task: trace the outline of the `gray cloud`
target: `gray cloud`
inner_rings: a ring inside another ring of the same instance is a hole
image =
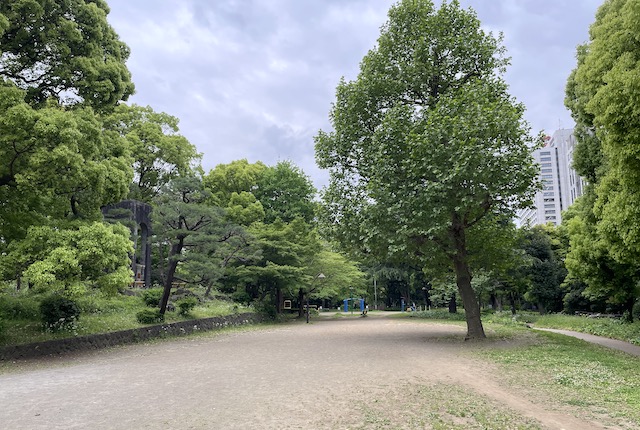
[[[291,160],[312,177],[317,185],[325,184],[328,175],[315,167],[313,156],[313,137],[319,129],[329,129],[328,114],[340,76],[355,79],[361,58],[374,46],[392,0],[218,0],[214,1],[126,0],[109,0],[111,11],[109,21],[132,51],[129,65],[138,92],[129,100],[178,117],[182,133],[204,153],[203,166],[207,171],[218,164],[243,158],[273,164],[280,160]],[[573,125],[563,105],[565,79],[575,64],[575,45],[587,40],[587,31],[600,0],[461,0],[462,5],[473,7],[487,29],[503,33],[512,64],[506,76],[513,95],[527,106],[527,117],[535,131]]]

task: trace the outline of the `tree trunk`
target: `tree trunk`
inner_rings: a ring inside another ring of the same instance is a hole
[[[301,318],[302,318],[304,314],[303,310],[304,306],[304,292],[302,288],[300,288],[298,294],[298,298],[299,308],[298,317]]]
[[[276,310],[276,314],[281,314],[282,312],[282,308],[283,296],[282,291],[280,287],[276,287],[276,295],[275,299],[276,303],[275,302]]]
[[[464,306],[467,325],[467,334],[466,339],[482,339],[486,338],[482,324],[480,314],[480,309],[476,295],[471,285],[471,281],[472,277],[467,259],[466,240],[464,227],[456,223],[457,219],[454,218],[454,223],[451,231],[453,235],[453,239],[456,246],[456,252],[453,258],[454,267],[456,275],[456,280],[459,292]]]
[[[454,292],[451,297],[449,301],[448,307],[449,313],[457,313],[457,300],[455,292]]]
[[[546,314],[546,309],[543,303],[539,302],[538,303],[538,310],[540,315],[542,315]]]
[[[160,313],[163,314],[165,313],[168,302],[170,295],[175,273],[178,263],[178,259],[174,258],[181,254],[182,249],[184,244],[184,237],[179,237],[177,242],[173,244],[168,257],[168,267],[167,274],[164,287],[163,295],[162,299],[160,303]]]
[[[516,315],[516,306],[515,297],[513,292],[510,292],[509,297],[511,311],[512,315]]]
[[[624,307],[625,311],[623,315],[623,317],[626,322],[633,323],[634,319],[633,314],[633,308],[634,306],[636,301],[636,297],[632,296],[628,296],[630,297],[625,301]]]
[[[495,293],[491,293],[490,296],[490,301],[491,309],[495,311],[497,311],[498,305],[498,301],[497,297]]]

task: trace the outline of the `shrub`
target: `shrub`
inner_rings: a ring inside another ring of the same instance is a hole
[[[179,315],[185,316],[189,314],[198,303],[197,297],[186,297],[176,302],[176,306],[178,307],[178,311]]]
[[[164,322],[164,316],[159,309],[144,309],[136,314],[137,321],[143,324],[147,324],[160,323]]]
[[[631,315],[632,315],[634,321],[639,321],[640,319],[640,299],[638,299],[633,306],[632,309]]]
[[[15,297],[7,295],[8,296],[0,296],[0,315],[4,316],[8,319],[21,319],[36,320],[40,318],[39,304],[37,299],[33,297]]]
[[[142,293],[142,297],[145,304],[150,307],[158,307],[162,298],[163,294],[163,288],[152,288],[147,290]]]
[[[46,329],[54,331],[63,330],[68,330],[73,329],[80,315],[80,309],[74,301],[58,294],[54,294],[44,298],[40,304],[40,309],[41,319]]]
[[[278,317],[276,310],[275,305],[267,299],[262,301],[258,301],[254,303],[254,308],[256,312],[269,319],[274,320]]]

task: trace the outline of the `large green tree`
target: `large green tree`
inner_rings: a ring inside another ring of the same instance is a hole
[[[194,145],[189,142],[185,137],[179,134],[178,122],[177,118],[162,112],[155,112],[150,106],[144,107],[133,105],[120,104],[104,120],[105,133],[114,133],[116,138],[121,137],[125,139],[133,159],[134,179],[130,187],[129,198],[143,201],[150,203],[159,192],[160,188],[176,177],[188,175],[200,157]]]
[[[510,97],[501,75],[507,63],[500,40],[482,30],[480,22],[473,11],[462,9],[458,1],[444,2],[438,10],[429,0],[403,0],[392,7],[377,44],[362,60],[358,78],[352,82],[341,81],[330,117],[334,131],[320,132],[316,138],[316,153],[319,166],[330,170],[330,184],[323,197],[335,237],[345,246],[378,255],[404,253],[423,261],[425,256],[436,254],[444,256],[455,270],[457,286],[465,308],[469,338],[484,338],[478,302],[471,286],[470,256],[494,245],[489,241],[472,250],[469,245],[477,228],[530,202],[536,171],[531,158],[529,130],[523,119],[523,107]]]
[[[95,219],[100,217],[100,207],[117,201],[125,197],[132,179],[131,159],[125,140],[102,133],[102,123],[89,107],[70,110],[53,103],[37,110],[25,102],[25,92],[9,82],[0,83],[0,199],[3,203],[0,207],[0,242],[7,242],[24,237],[28,225],[47,223],[53,219],[74,218]]]
[[[16,279],[19,285],[25,283],[35,290],[42,292],[55,292],[74,297],[83,294],[88,286],[98,288],[107,294],[113,294],[129,285],[133,277],[129,265],[129,255],[132,251],[132,245],[129,239],[129,232],[124,226],[99,222],[92,223],[73,221],[55,226],[34,226],[30,228],[24,240],[13,242],[9,245],[7,252],[0,261],[0,273],[3,279]]]
[[[631,311],[638,293],[637,288],[637,264],[622,262],[618,261],[612,254],[608,243],[598,231],[598,218],[593,209],[595,193],[589,192],[574,203],[563,218],[563,222],[568,228],[570,240],[570,250],[566,258],[566,266],[569,272],[569,279],[582,281],[587,285],[580,294],[593,303],[605,303],[606,310],[613,311],[627,310],[629,318],[633,318]]]
[[[536,226],[525,232],[524,248],[529,264],[524,273],[530,279],[530,284],[525,296],[528,300],[536,305],[540,313],[555,312],[562,310],[563,291],[561,285],[566,275],[563,262],[558,260],[553,248],[552,239],[543,226]]]
[[[231,199],[234,193],[238,195],[244,192],[253,192],[257,185],[258,180],[267,168],[262,162],[250,163],[245,159],[236,160],[228,164],[219,164],[213,169],[202,179],[205,186],[212,194],[213,202],[222,207],[226,207]]]
[[[314,199],[316,191],[309,177],[298,167],[290,161],[282,161],[273,166],[266,166],[262,162],[250,163],[245,159],[218,165],[205,176],[204,183],[212,194],[212,202],[228,209],[228,215],[236,222],[247,225],[257,221],[272,223],[278,218],[286,223],[300,217],[307,222],[314,220],[316,205]]]
[[[357,263],[340,253],[331,250],[327,243],[323,243],[320,251],[313,255],[310,261],[306,264],[307,283],[303,288],[305,289],[304,294],[313,299],[328,300],[336,299],[339,301],[349,296],[350,292],[354,292],[360,296],[366,291],[365,274],[360,268]]]
[[[210,196],[203,186],[202,181],[199,177],[193,175],[174,179],[164,186],[162,191],[154,200],[154,231],[156,239],[161,246],[165,245],[169,248],[166,258],[166,269],[164,273],[164,291],[160,306],[161,313],[165,312],[178,272],[179,265],[188,262],[187,267],[192,276],[200,270],[199,276],[209,282],[216,281],[213,277],[221,276],[220,271],[210,266],[206,260],[213,257],[219,244],[226,241],[235,236],[235,229],[229,228],[224,219],[224,214],[221,208],[206,203]]]
[[[126,142],[110,134],[103,133],[103,121],[95,112],[107,112],[134,91],[125,62],[130,52],[107,22],[108,7],[104,1],[64,0],[17,0],[0,2],[0,202],[0,246],[24,237],[28,226],[47,223],[65,218],[94,219],[100,216],[99,207],[123,198],[132,179],[131,160]]]
[[[640,236],[640,154],[638,143],[640,136],[640,112],[637,101],[640,91],[640,49],[637,44],[638,24],[640,17],[640,3],[629,0],[606,0],[598,10],[595,21],[590,28],[590,41],[577,48],[577,66],[568,78],[565,102],[576,122],[577,145],[574,156],[575,169],[590,182],[585,196],[569,225],[572,247],[566,262],[572,278],[584,280],[588,285],[584,293],[593,298],[601,298],[606,291],[612,304],[624,301],[629,311],[638,292],[636,286],[639,280]],[[614,282],[614,278],[630,280],[628,282]]]
[[[211,194],[210,203],[225,208],[227,217],[233,222],[241,225],[248,226],[255,222],[262,222],[265,216],[265,212],[262,204],[253,193],[257,186],[259,179],[268,168],[261,162],[251,164],[245,159],[240,159],[227,164],[219,164],[204,177],[203,182],[206,188]]]
[[[0,79],[9,80],[26,92],[26,101],[33,106],[41,106],[51,99],[66,105],[82,103],[98,110],[113,108],[118,101],[127,99],[134,89],[130,73],[125,64],[129,54],[129,48],[121,41],[106,19],[109,9],[105,0],[12,0],[0,2]]]
[[[301,217],[307,222],[313,221],[315,214],[315,206],[314,199],[316,191],[311,181],[298,166],[289,161],[280,161],[274,166],[266,168],[259,177],[253,193],[262,205],[265,211],[265,223],[273,222],[278,218],[285,222],[290,222],[296,218]]]

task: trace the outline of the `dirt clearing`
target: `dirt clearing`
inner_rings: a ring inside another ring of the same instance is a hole
[[[500,383],[498,371],[494,366],[473,357],[472,350],[486,346],[462,341],[464,329],[460,326],[382,318],[322,318],[310,324],[293,324],[207,337],[185,338],[145,345],[137,345],[55,359],[33,361],[0,375],[0,427],[4,429],[386,429],[601,429],[610,427],[582,420],[572,410],[554,404],[552,399],[534,404]]]

